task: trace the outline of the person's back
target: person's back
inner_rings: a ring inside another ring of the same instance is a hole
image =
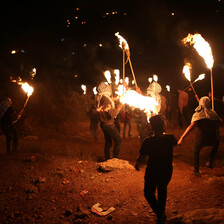
[[[201,146],[212,146],[217,145],[219,140],[218,137],[218,129],[219,127],[218,120],[202,119],[194,122],[197,129],[196,132],[196,143]]]
[[[156,169],[160,167],[163,168],[170,168],[172,167],[173,155],[173,148],[175,144],[176,146],[176,140],[174,136],[170,134],[164,134],[160,136],[153,136],[145,139],[141,148],[140,153],[147,154],[149,158],[147,166],[151,168],[156,168]]]
[[[177,143],[177,141],[173,135],[164,134],[165,128],[165,123],[163,117],[159,115],[157,115],[150,118],[150,122],[153,129],[155,133],[155,135],[144,140],[140,149],[140,154],[136,162],[136,168],[138,171],[144,159],[144,158],[148,156],[148,160],[147,167],[145,173],[145,179],[144,194],[146,199],[150,205],[153,211],[157,216],[157,223],[164,224],[166,219],[165,210],[167,194],[167,186],[171,180],[173,168],[172,169],[173,153],[173,148]],[[158,199],[156,199],[156,194],[155,196],[156,188],[158,193]]]

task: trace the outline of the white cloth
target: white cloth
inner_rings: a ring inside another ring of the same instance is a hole
[[[193,114],[191,122],[197,121],[202,119],[219,120],[219,117],[215,111],[211,110],[210,101],[209,97],[202,97],[199,101],[199,106],[195,109],[195,113]]]

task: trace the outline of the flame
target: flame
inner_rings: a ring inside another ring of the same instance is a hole
[[[26,82],[22,82],[22,80],[19,76],[17,80],[12,79],[12,77],[10,77],[11,81],[18,84],[19,85],[20,85],[23,90],[27,95],[27,97],[29,97],[33,94],[34,88],[31,86]]]
[[[32,79],[35,77],[36,73],[36,68],[33,68],[31,72],[31,75]]]
[[[27,97],[30,97],[32,94],[34,90],[32,86],[30,86],[27,82],[23,82],[21,85],[21,87],[27,95]]]
[[[193,34],[188,34],[188,36],[181,41],[186,45],[187,42],[189,42],[191,46],[192,44],[193,46],[199,54],[204,60],[208,68],[211,69],[213,67],[214,61],[212,53],[212,50],[208,42],[206,42],[204,38],[200,35],[202,34],[197,34],[191,35]]]
[[[115,77],[115,84],[118,85],[119,84],[120,76],[120,70],[119,69],[115,69],[114,71]]]
[[[153,78],[151,77],[148,78],[149,83],[151,83],[153,80]]]
[[[82,84],[81,87],[83,91],[84,96],[86,93],[86,89],[87,91],[86,85]]]
[[[125,77],[125,81],[128,86],[129,84],[129,77]]]
[[[158,106],[158,102],[153,98],[148,96],[144,96],[140,94],[133,90],[128,90],[121,96],[120,100],[123,104],[127,104],[132,107],[137,108],[144,111],[146,114],[148,118],[150,118],[152,114],[152,113],[157,114],[158,114],[158,112],[156,106]]]
[[[111,83],[111,74],[109,70],[106,70],[104,73],[105,78],[106,78],[108,83]]]
[[[115,37],[116,35],[119,40],[119,46],[124,50],[129,51],[129,46],[127,42],[119,33],[118,31],[116,34],[115,32]]]
[[[166,88],[169,93],[170,91],[170,86],[168,85],[166,85]]]
[[[98,94],[97,93],[97,87],[94,87],[93,90],[94,95]]]
[[[205,78],[205,74],[200,74],[196,80],[193,82],[198,82],[196,81],[203,80]]]
[[[158,77],[155,73],[153,76],[153,80],[156,82],[158,82]]]
[[[190,71],[192,67],[190,63],[186,63],[184,67],[183,68],[183,73],[184,73],[186,78],[187,78],[190,83],[191,79]]]

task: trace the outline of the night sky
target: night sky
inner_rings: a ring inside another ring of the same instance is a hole
[[[131,58],[137,81],[144,89],[147,85],[147,79],[155,73],[159,76],[159,81],[162,85],[169,84],[174,88],[184,87],[188,85],[187,81],[181,72],[185,61],[191,62],[193,67],[192,74],[193,81],[200,73],[206,73],[206,79],[200,82],[205,92],[209,90],[209,73],[203,60],[192,47],[184,47],[181,41],[189,33],[200,33],[210,44],[212,48],[215,62],[214,66],[215,92],[219,97],[223,94],[224,44],[224,32],[223,28],[224,20],[224,0],[212,0],[202,1],[198,0],[190,1],[181,0],[177,1],[159,0],[136,0],[130,1],[122,0],[118,1],[86,0],[66,1],[33,1],[28,3],[14,2],[7,2],[2,6],[1,25],[1,49],[0,56],[1,82],[7,82],[10,76],[20,76],[24,79],[29,79],[30,68],[37,67],[37,74],[36,81],[41,81],[45,79],[57,79],[65,85],[85,83],[93,86],[104,80],[103,73],[106,69],[113,69],[118,68],[122,71],[122,51],[118,45],[118,41],[114,34],[118,32],[127,40],[131,53]],[[126,74],[131,77],[130,69],[127,64]],[[11,50],[17,50],[16,54],[12,55]],[[202,91],[200,87],[197,91]]]

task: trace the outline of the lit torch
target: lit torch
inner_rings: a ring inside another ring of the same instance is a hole
[[[185,44],[189,42],[196,50],[198,53],[204,60],[207,66],[210,70],[211,78],[211,88],[212,106],[212,110],[214,110],[214,98],[213,81],[212,69],[213,67],[214,61],[212,53],[212,50],[208,42],[205,41],[203,37],[199,34],[193,34],[195,35],[189,34],[188,35],[188,36],[181,41]]]
[[[200,74],[197,79],[192,82],[191,84],[193,85],[195,83],[200,80],[203,80],[205,78],[205,74]],[[191,85],[190,85],[188,86],[183,90],[186,91]]]
[[[104,73],[104,75],[109,85],[111,82],[111,74],[109,70],[106,70]]]
[[[87,89],[86,85],[82,84],[81,87],[83,91],[83,95],[85,96],[85,101],[87,112],[88,110],[88,101],[86,91],[87,93]]]
[[[125,78],[125,64],[128,62],[125,62],[125,52],[127,56],[127,61],[129,61],[129,63],[133,77],[133,78],[135,82],[136,87],[137,89],[137,84],[135,76],[132,65],[130,57],[130,51],[129,46],[127,42],[119,33],[120,32],[115,33],[115,37],[116,35],[119,41],[119,45],[123,51],[123,81]]]
[[[153,114],[158,114],[159,111],[157,111],[158,102],[152,97],[142,95],[133,90],[129,90],[123,94],[120,99],[120,100],[123,104],[127,104],[132,107],[137,108],[144,111],[146,113],[148,120],[152,115]]]
[[[20,77],[19,80],[13,80],[12,77],[10,77],[12,82],[16,83],[21,86],[21,87],[26,94],[27,96],[26,100],[23,106],[18,114],[18,116],[17,120],[12,123],[16,123],[20,118],[22,114],[23,113],[26,106],[31,95],[33,94],[34,88],[31,86],[26,82],[22,82],[22,80]]]
[[[197,95],[195,90],[191,82],[191,76],[190,72],[191,68],[192,68],[190,63],[186,63],[184,67],[183,68],[183,72],[185,75],[185,76],[189,82],[191,87],[192,87],[193,92],[194,90],[195,97],[199,103],[199,100],[198,95]]]

